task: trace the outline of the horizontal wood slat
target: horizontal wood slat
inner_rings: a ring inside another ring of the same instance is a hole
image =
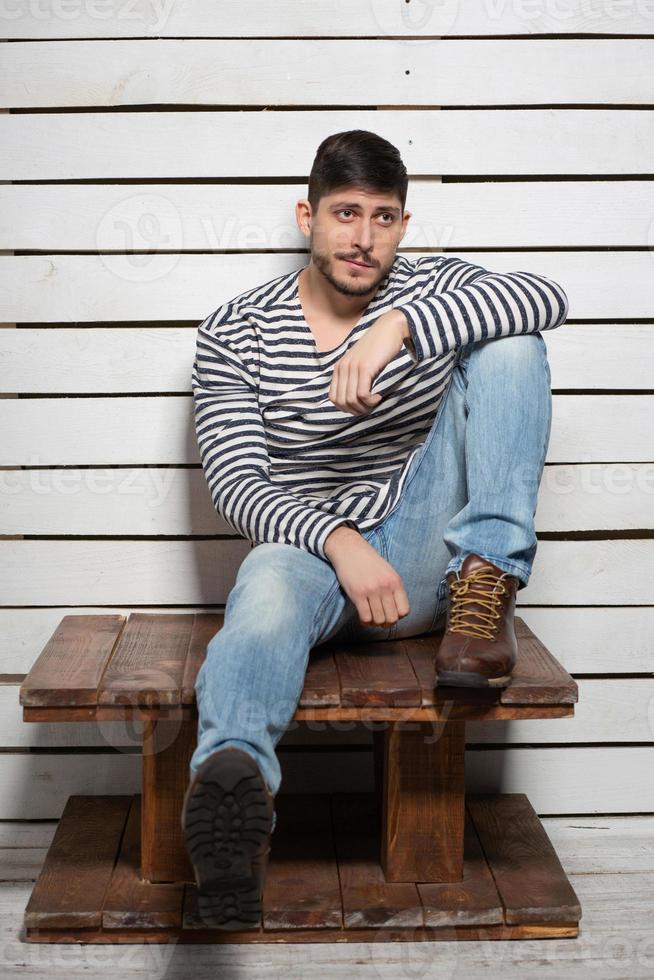
[[[129,796],[110,796],[91,798],[84,796],[71,796],[67,802],[44,864],[25,910],[25,924],[27,928],[97,928],[101,925],[103,901],[111,879],[115,857],[128,814],[131,801]]]
[[[78,398],[0,399],[0,430],[5,433],[0,449],[0,466],[55,466],[161,465],[200,464],[200,458],[194,429],[192,396],[176,397],[154,396],[111,398]],[[554,395],[552,401],[552,423],[545,463],[622,463],[654,460],[654,429],[651,424],[654,396],[649,394],[589,395]],[[8,487],[14,478],[8,476]]]
[[[654,39],[530,39],[528,43],[511,40],[365,39],[260,40],[250,39],[127,40],[59,42],[18,42],[7,46],[0,71],[0,104],[9,108],[197,105],[202,106],[311,105],[496,105],[645,104],[654,101],[654,77],[649,69],[654,55]]]
[[[20,687],[19,698],[22,705],[44,705],[55,706],[62,703],[73,705],[97,705],[99,687],[103,673],[117,644],[125,623],[123,616],[109,614],[102,616],[64,616]]]
[[[373,800],[354,794],[337,796],[332,799],[334,835],[340,878],[344,927],[359,929],[368,926],[420,927],[423,923],[422,903],[416,885],[411,882],[387,882],[379,862],[380,834],[379,816],[375,810]]]
[[[102,927],[109,930],[129,926],[151,929],[181,926],[184,887],[182,883],[163,883],[153,884],[140,877],[141,836],[141,795],[136,795],[132,799],[124,833],[102,906]]]
[[[318,706],[339,706],[341,699],[341,683],[339,673],[337,668],[334,648],[329,643],[310,649],[301,698],[302,704],[307,707]]]
[[[465,823],[463,878],[461,882],[436,883],[416,883],[424,911],[425,924],[434,926],[449,925],[474,925],[504,923],[503,907],[492,875],[485,858],[470,816],[466,812]]]
[[[571,673],[599,677],[605,674],[644,674],[650,678],[654,644],[654,606],[608,606],[600,604],[586,607],[550,605],[536,606],[524,602],[522,589],[517,598],[517,612]],[[126,617],[132,612],[200,612],[204,617],[215,609],[192,604],[188,607],[146,605],[142,607],[110,605],[106,607],[91,606],[82,608],[59,606],[22,608],[0,607],[0,675],[24,675],[29,671],[63,616],[67,614],[76,615],[114,614]],[[616,649],[621,650],[618,663],[615,654]],[[584,703],[583,698],[578,707],[581,713]]]
[[[2,333],[3,355],[0,365],[0,392],[30,394],[135,394],[167,392],[191,392],[191,368],[195,351],[197,323],[186,327],[23,327]],[[542,332],[547,348],[553,390],[651,390],[651,379],[654,372],[654,325],[626,323],[576,324],[568,320],[562,327]]]
[[[0,142],[5,149],[0,162],[0,180],[209,178],[278,177],[296,180],[309,175],[316,147],[328,134],[351,128],[370,129],[397,145],[410,175],[584,175],[650,175],[654,132],[653,113],[636,109],[470,109],[338,110],[208,112],[204,111],[9,113],[0,116]]]
[[[129,618],[98,686],[97,703],[104,705],[119,705],[140,704],[157,705],[180,704],[184,672],[194,619],[194,615],[174,614],[162,614],[155,616],[135,612]]]
[[[608,3],[589,7],[587,0],[566,0],[566,4],[479,4],[478,0],[459,0],[454,4],[436,4],[415,13],[401,4],[380,2],[353,4],[347,0],[332,0],[328,3],[303,4],[301,0],[222,0],[218,6],[213,0],[186,0],[172,4],[154,4],[149,0],[132,0],[127,9],[123,0],[109,0],[98,7],[83,5],[73,11],[56,7],[34,7],[30,3],[13,7],[3,27],[4,36],[11,39],[25,39],[145,37],[308,37],[325,36],[354,37],[396,36],[425,37],[435,36],[571,34],[653,34],[651,9],[648,3]]]
[[[338,928],[342,926],[342,914],[339,875],[333,838],[329,796],[322,794],[312,796],[280,795],[275,800],[277,822],[271,846],[271,857],[268,865],[263,900],[263,925],[265,929]]]
[[[572,746],[563,750],[544,747],[477,748],[466,750],[466,791],[480,793],[513,792],[525,793],[538,814],[645,813],[654,811],[654,782],[642,777],[654,765],[654,746]],[[51,751],[44,753],[0,753],[0,783],[4,788],[0,803],[0,819],[17,820],[59,818],[69,794],[137,794],[141,787],[141,758],[139,752],[74,753]],[[280,792],[312,793],[370,791],[374,789],[371,751],[311,750],[282,754],[283,778]]]
[[[519,616],[515,617],[515,630],[520,656],[512,675],[512,681],[509,687],[505,689],[501,697],[502,703],[509,704],[554,704],[561,703],[572,704],[578,702],[578,689],[576,683],[558,660],[548,651],[540,640]]]
[[[341,686],[341,705],[346,706],[361,706],[386,705],[399,707],[406,706],[420,706],[422,702],[420,686],[407,652],[411,640],[404,643],[394,643],[374,642],[356,645],[356,650],[345,644],[337,646],[334,656]]]
[[[0,534],[59,535],[233,535],[233,529],[215,510],[202,468],[83,468],[15,470],[5,472],[1,491]],[[536,532],[652,530],[654,526],[654,463],[558,464],[548,463],[543,472],[534,522]]]
[[[159,253],[147,256],[145,266],[138,256],[122,255],[90,256],[0,256],[0,317],[7,322],[54,323],[66,321],[82,322],[203,319],[231,297],[307,264],[307,257],[280,254],[226,255],[172,255]],[[569,319],[618,319],[652,318],[654,311],[649,283],[654,267],[651,253],[647,251],[495,252],[460,252],[458,257],[494,272],[526,271],[548,276],[561,283],[570,299]],[[411,257],[429,254],[415,251]]]
[[[573,715],[548,719],[523,717],[507,721],[494,719],[489,721],[467,720],[466,729],[468,747],[483,745],[548,745],[571,746],[576,744],[609,743],[654,743],[654,677],[645,676],[629,678],[585,678],[578,680],[579,696]],[[6,749],[86,748],[135,750],[140,747],[144,722],[138,718],[108,721],[56,722],[25,723],[17,684],[1,684],[0,689],[0,745]],[[335,724],[329,721],[311,719],[292,722],[280,741],[280,750],[300,751],[317,745],[362,750],[371,748],[375,725],[367,720]],[[314,692],[309,671],[306,676],[302,697],[303,705],[338,705],[338,691],[318,690],[312,703],[309,696]],[[190,692],[185,703],[191,702]]]
[[[148,540],[144,541],[8,540],[1,543],[3,560],[0,566],[0,592],[6,605],[86,605],[216,604],[225,602],[239,568],[251,546],[244,538],[213,540]],[[541,540],[529,584],[520,593],[522,602],[538,605],[651,605],[652,548],[649,539],[618,539],[575,541]],[[59,577],[65,568],[65,579]]]
[[[507,923],[577,921],[582,917],[578,899],[548,838],[526,794],[506,794],[501,796],[472,796],[467,798],[467,805],[504,906],[504,915]]]
[[[185,184],[181,183],[115,184],[0,185],[0,248],[48,250],[117,251],[133,249],[174,251],[201,250],[305,249],[306,241],[295,221],[295,202],[306,197],[307,183],[290,182],[279,184]],[[410,182],[405,208],[411,213],[402,248],[456,248],[648,247],[649,222],[642,217],[654,213],[654,183],[650,180],[595,180],[442,182],[439,178]]]

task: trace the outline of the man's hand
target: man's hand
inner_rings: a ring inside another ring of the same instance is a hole
[[[331,532],[325,545],[325,553],[331,563],[344,590],[356,607],[361,624],[389,627],[408,614],[410,607],[402,579],[392,566],[353,528],[342,526]]]
[[[402,348],[405,339],[411,337],[406,317],[401,311],[393,309],[381,315],[366,331],[361,339],[349,349],[345,355],[336,363],[328,395],[331,401],[338,407],[353,414],[364,414],[376,406],[382,398],[379,393],[371,394],[371,388],[375,378]]]

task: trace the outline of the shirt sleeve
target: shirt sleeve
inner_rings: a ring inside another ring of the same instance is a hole
[[[407,345],[414,360],[419,362],[480,340],[542,331],[558,327],[566,320],[568,312],[568,298],[561,286],[549,278],[528,272],[495,273],[452,256],[431,266],[426,264],[427,272],[423,296],[398,306],[407,319],[413,350]]]
[[[326,560],[324,545],[331,531],[344,524],[359,530],[352,520],[304,504],[292,494],[274,486],[270,479],[270,461],[255,379],[236,352],[209,330],[208,318],[198,327],[192,377],[194,422],[202,466],[216,510],[232,528],[255,544],[266,542],[288,543]]]

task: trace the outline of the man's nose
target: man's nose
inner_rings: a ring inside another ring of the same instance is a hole
[[[364,221],[359,223],[355,230],[355,234],[353,242],[354,247],[359,248],[362,252],[367,253],[373,248],[374,240],[372,225]]]

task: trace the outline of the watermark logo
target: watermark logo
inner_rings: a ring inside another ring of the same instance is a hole
[[[438,36],[445,36],[451,32],[458,19],[460,5],[459,0],[396,0],[395,4],[387,0],[371,0],[371,7],[374,18],[380,32],[388,36],[424,34]]]
[[[160,34],[168,21],[174,6],[174,0],[1,0],[0,5],[0,20],[13,22],[23,19],[28,22],[48,22],[54,25],[58,22],[74,28],[76,24],[85,22],[105,23],[110,22],[113,26],[127,23],[130,29],[129,33],[133,35],[145,29],[154,34]],[[116,28],[116,34],[125,33]]]
[[[167,196],[159,194],[134,194],[120,200],[103,215],[96,228],[96,247],[106,268],[119,279],[139,283],[155,281],[170,274],[180,260],[183,237],[182,217],[178,209]]]

